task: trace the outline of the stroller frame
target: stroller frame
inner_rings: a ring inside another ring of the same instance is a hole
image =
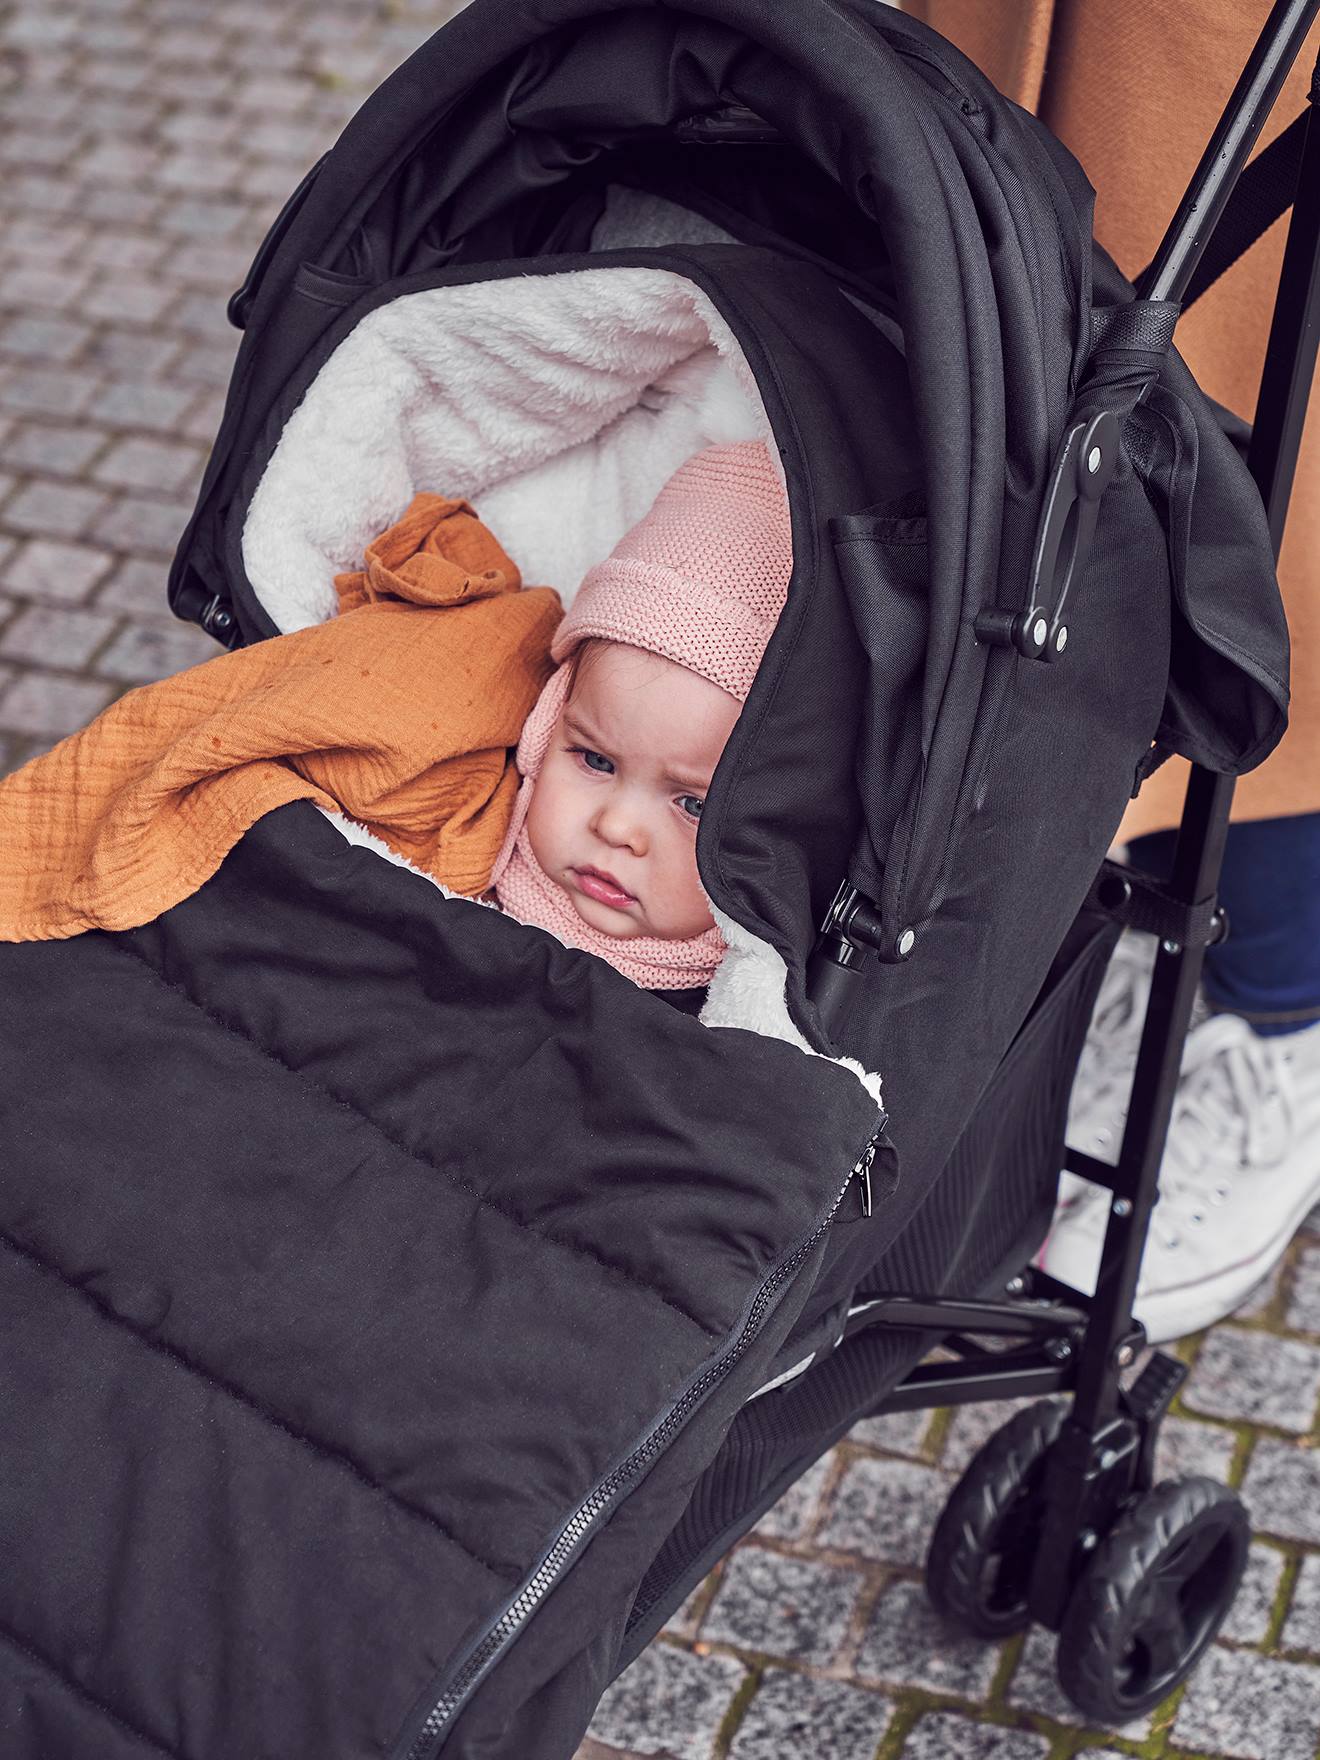
[[[959,1490],[973,1480],[984,1495],[995,1472],[1021,1465],[1012,1449],[1036,1456],[1017,1489],[1034,1499],[1033,1546],[1015,1562],[1016,1622],[977,1626],[988,1637],[1035,1621],[1059,1631],[1088,1560],[1124,1509],[1152,1487],[1159,1424],[1187,1374],[1187,1366],[1166,1351],[1154,1350],[1131,1387],[1121,1384],[1146,1342],[1132,1309],[1187,1030],[1206,948],[1227,936],[1230,925],[1216,898],[1235,780],[1193,764],[1168,881],[1105,861],[1087,904],[1112,921],[1159,940],[1122,1143],[1114,1165],[1067,1148],[1063,1166],[1112,1194],[1096,1290],[1088,1297],[1032,1267],[1008,1281],[1006,1303],[888,1295],[854,1303],[844,1334],[875,1326],[938,1332],[953,1361],[922,1362],[874,1409],[875,1414],[1071,1391],[1075,1399],[1068,1419],[1001,1431],[971,1464]],[[1320,63],[1313,74],[1297,186],[1247,460],[1265,505],[1276,560],[1279,554],[1320,335],[1320,129],[1313,110],[1320,87]],[[1320,0],[1277,0],[1155,258],[1138,283],[1141,298],[1181,302],[1254,144],[1320,7]],[[828,915],[813,964],[812,995],[828,1019],[865,956],[904,957],[909,948],[884,949],[872,932],[879,918],[867,901],[845,884]],[[1218,1618],[1189,1634],[1162,1614],[1167,1664],[1160,1698],[1187,1672],[1217,1629]],[[1085,547],[1086,531],[1055,577],[1054,623]],[[927,1575],[934,1600],[952,1612],[937,1580],[938,1533]],[[1240,1570],[1216,1589],[1230,1605]],[[1124,1715],[1132,1708],[1115,1699],[1110,1713]],[[998,1349],[979,1342],[987,1336],[1008,1341]],[[1049,550],[1044,529],[1037,557]],[[1060,463],[1077,435],[1066,437]]]

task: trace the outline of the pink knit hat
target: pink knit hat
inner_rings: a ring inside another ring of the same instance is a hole
[[[629,644],[671,659],[745,701],[768,640],[785,603],[792,558],[789,518],[785,491],[765,445],[758,441],[711,447],[684,462],[661,490],[649,512],[622,538],[608,558],[588,571],[553,640],[551,657],[562,662],[578,644],[594,637]]]
[[[524,781],[491,881],[498,888],[520,843],[531,792],[568,693],[570,669],[565,663],[577,647],[593,638],[622,643],[659,654],[714,682],[741,702],[746,699],[766,645],[786,601],[792,558],[789,512],[784,488],[764,442],[716,445],[686,460],[663,487],[649,511],[620,541],[608,558],[589,569],[552,641],[551,656],[561,663],[548,681],[523,727],[515,761]],[[654,987],[708,982],[723,946],[716,930],[667,948],[683,974],[659,977],[654,957],[645,958],[640,944],[586,930],[565,899],[564,913],[540,924],[562,934],[570,928],[634,981]],[[553,896],[525,872],[531,851],[523,847],[506,886],[515,915],[523,915],[539,894],[548,907]],[[665,943],[646,949],[653,957]]]

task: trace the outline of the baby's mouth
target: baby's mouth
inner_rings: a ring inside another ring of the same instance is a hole
[[[634,896],[628,892],[609,874],[589,866],[570,869],[575,884],[584,895],[613,908],[622,910],[638,902]]]

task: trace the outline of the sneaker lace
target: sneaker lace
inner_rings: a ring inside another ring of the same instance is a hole
[[[1178,1226],[1202,1221],[1207,1208],[1226,1202],[1237,1173],[1277,1162],[1285,1152],[1294,1128],[1295,1101],[1285,1062],[1277,1056],[1272,1042],[1255,1034],[1238,1016],[1224,1015],[1209,1018],[1189,1036],[1160,1175],[1160,1199],[1152,1219],[1168,1246],[1176,1245]]]

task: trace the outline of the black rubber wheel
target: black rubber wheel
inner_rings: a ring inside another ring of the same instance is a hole
[[[1152,1709],[1186,1678],[1216,1634],[1236,1595],[1247,1559],[1250,1529],[1246,1510],[1235,1492],[1211,1479],[1194,1477],[1164,1482],[1125,1509],[1095,1553],[1073,1591],[1060,1632],[1056,1661],[1060,1686],[1085,1717],[1113,1728]]]
[[[931,1603],[943,1617],[982,1637],[999,1638],[1024,1629],[1030,1622],[1026,1595],[1044,1511],[1041,1489],[1046,1453],[1058,1436],[1068,1412],[1067,1402],[1045,1400],[1020,1411],[982,1446],[953,1490],[933,1534],[926,1565],[926,1586]]]

